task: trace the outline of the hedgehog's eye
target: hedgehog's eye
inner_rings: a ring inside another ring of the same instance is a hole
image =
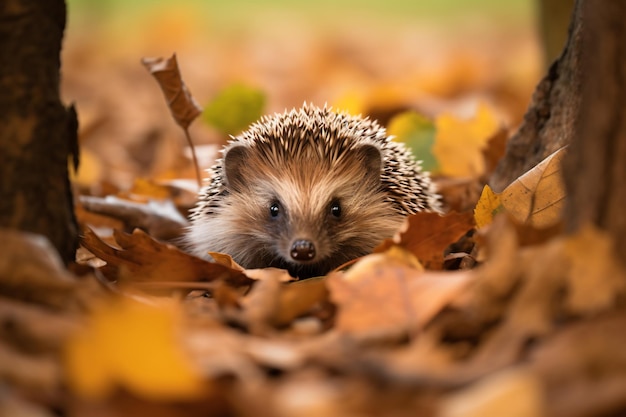
[[[280,212],[280,207],[278,203],[275,202],[271,204],[270,209],[270,213],[271,217],[275,217],[274,218],[278,216]]]
[[[337,201],[333,201],[331,204],[330,211],[331,215],[337,218],[339,218],[341,215],[342,210],[341,207],[340,203]]]

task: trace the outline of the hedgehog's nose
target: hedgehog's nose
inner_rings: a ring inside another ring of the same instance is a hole
[[[306,261],[314,259],[316,253],[314,243],[308,240],[296,240],[292,245],[290,254],[293,259],[299,261]]]

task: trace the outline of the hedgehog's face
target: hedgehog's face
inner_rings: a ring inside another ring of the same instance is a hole
[[[321,275],[350,260],[368,253],[385,237],[390,237],[404,219],[393,209],[381,185],[380,175],[382,162],[381,151],[373,145],[362,145],[334,163],[313,152],[304,152],[302,156],[288,161],[275,161],[259,158],[258,153],[251,157],[250,148],[241,146],[230,148],[224,158],[224,174],[231,210],[237,208],[232,220],[241,248],[232,254],[237,261],[249,268],[272,266],[288,269],[292,275],[303,277]]]

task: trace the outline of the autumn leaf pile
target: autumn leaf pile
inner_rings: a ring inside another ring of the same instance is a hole
[[[427,99],[423,88],[399,93],[397,87],[370,83],[366,94],[335,93],[335,107],[366,113],[383,121],[395,139],[407,143],[424,162],[441,191],[448,214],[421,213],[410,217],[396,236],[381,243],[375,252],[325,276],[298,281],[278,269],[244,270],[225,254],[213,254],[213,263],[189,255],[176,246],[197,188],[191,153],[182,143],[186,132],[203,144],[195,146],[200,167],[209,166],[220,143],[268,109],[268,102],[291,103],[276,93],[237,82],[212,93],[203,113],[190,97],[180,111],[168,98],[173,119],[150,74],[141,68],[127,77],[145,77],[137,99],[154,98],[149,105],[160,110],[133,120],[142,130],[130,134],[123,109],[111,109],[111,91],[95,92],[102,101],[87,101],[81,133],[84,142],[83,169],[73,178],[77,195],[76,213],[82,229],[77,261],[66,269],[43,237],[0,230],[0,415],[21,416],[442,416],[572,416],[605,415],[625,407],[624,314],[615,310],[625,295],[626,274],[612,254],[612,239],[590,226],[574,234],[563,234],[561,216],[565,195],[559,165],[568,148],[562,148],[503,190],[493,191],[486,183],[504,151],[512,120],[518,122],[525,103],[506,106],[496,100],[514,87],[489,90],[462,70],[476,64],[457,57],[459,68],[447,68],[442,79],[429,79],[432,96]],[[127,139],[107,145],[103,137],[117,132]],[[353,69],[332,74],[343,81]],[[168,67],[171,60],[143,61]],[[470,85],[482,94],[463,94]],[[464,88],[443,91],[456,83]],[[173,93],[184,92],[179,82]],[[178,52],[179,64],[188,58]],[[70,84],[84,82],[70,76]],[[319,66],[329,65],[321,55]],[[108,90],[124,88],[113,83]]]

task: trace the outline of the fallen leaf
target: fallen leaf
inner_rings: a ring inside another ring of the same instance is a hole
[[[500,195],[492,191],[489,185],[485,185],[479,200],[474,211],[474,217],[477,228],[481,228],[492,223],[494,217],[504,209],[500,201]]]
[[[493,112],[486,105],[481,103],[478,107],[474,118],[467,120],[461,120],[451,114],[442,114],[435,119],[436,137],[433,148],[433,152],[439,163],[441,175],[456,177],[466,177],[475,178],[484,174],[486,167],[483,151],[487,146],[488,142],[498,130],[500,125]]]
[[[531,369],[542,381],[547,409],[544,415],[559,417],[576,417],[618,414],[624,409],[624,400],[626,396],[626,376],[624,369],[626,358],[624,347],[626,340],[624,329],[626,325],[626,316],[623,311],[616,311],[592,317],[563,327],[532,353],[529,365]]]
[[[56,250],[45,237],[36,234],[9,229],[0,229],[0,294],[24,301],[36,303],[57,309],[66,309],[71,306],[75,307],[78,300],[74,297],[76,293],[77,281],[65,268]]]
[[[264,110],[266,98],[264,93],[260,90],[245,85],[235,84],[222,90],[206,107],[203,118],[208,124],[228,135],[235,135],[246,129],[250,124],[257,121],[262,115]]]
[[[489,178],[506,152],[506,148],[508,137],[507,129],[501,128],[488,140],[487,146],[483,150],[483,155],[485,162],[485,171],[483,177],[485,178]]]
[[[125,297],[97,308],[89,318],[87,326],[68,339],[65,351],[65,367],[70,385],[74,392],[86,398],[101,399],[110,395],[116,387],[120,386],[139,396],[157,401],[197,398],[204,392],[202,382],[177,340],[176,336],[178,320],[178,312],[175,304],[157,307],[142,304]]]
[[[175,54],[168,58],[143,58],[142,63],[155,78],[159,84],[163,92],[170,110],[175,120],[182,128],[186,130],[192,122],[203,110],[191,95],[182,79]]]
[[[274,322],[277,326],[290,324],[292,321],[308,311],[313,307],[328,299],[328,292],[324,278],[311,278],[309,279],[283,284],[279,297],[279,305],[277,314],[275,317]]]
[[[425,272],[415,266],[415,261],[411,254],[396,246],[385,252],[365,256],[344,274],[334,273],[326,277],[331,299],[338,309],[335,325],[336,330],[344,332],[381,332],[401,330],[412,332],[418,330],[424,325],[460,291],[466,286],[470,276],[467,272],[447,273]]]
[[[538,377],[528,370],[520,369],[514,369],[495,373],[459,391],[445,397],[442,401],[439,416],[444,417],[544,417],[544,400],[542,390],[542,384]]]
[[[92,196],[80,196],[79,199],[83,208],[90,212],[111,217],[123,221],[127,229],[141,228],[156,238],[165,240],[179,238],[188,224],[187,220],[183,217],[170,200],[157,201],[151,200],[147,204],[134,202],[112,196],[108,196],[104,198]]]
[[[402,142],[409,147],[416,158],[422,161],[422,168],[426,171],[433,172],[437,172],[439,168],[437,160],[433,154],[432,149],[435,139],[435,127],[433,122],[420,114],[413,111],[407,111],[397,115],[392,118],[387,127],[387,131],[388,135],[394,136],[394,141]]]
[[[228,267],[237,270],[244,271],[244,268],[237,264],[234,260],[230,255],[217,252],[206,252],[214,261],[214,262]],[[249,274],[248,276],[252,278]]]
[[[173,246],[156,241],[138,228],[131,234],[115,231],[113,236],[122,249],[115,248],[102,241],[92,230],[87,228],[83,231],[81,242],[86,248],[100,258],[107,262],[107,266],[116,267],[118,274],[117,278],[120,283],[131,283],[137,281],[184,281],[203,281],[224,280],[234,285],[249,285],[252,281],[241,272],[216,263],[212,263],[185,253]]]
[[[616,303],[626,288],[626,276],[617,259],[613,248],[614,242],[610,235],[591,226],[587,226],[582,228],[576,233],[565,238],[563,242],[563,250],[566,258],[569,262],[568,275],[567,308],[575,314],[592,314],[609,309]]]
[[[443,216],[435,213],[420,212],[407,218],[407,225],[403,231],[394,237],[392,241],[388,240],[374,250],[378,252],[387,249],[392,243],[401,246],[416,256],[427,269],[442,269],[444,258],[444,250],[451,244],[455,242],[474,226],[474,221],[471,213],[449,213]]]
[[[516,220],[521,223],[527,223],[535,227],[544,228],[551,226],[560,221],[564,204],[565,192],[560,170],[561,160],[565,153],[565,147],[556,151],[512,183],[500,195],[502,204],[508,213]]]

